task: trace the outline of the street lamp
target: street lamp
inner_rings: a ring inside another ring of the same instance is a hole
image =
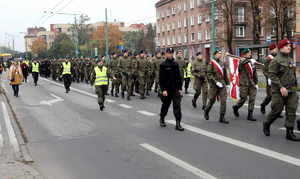
[[[75,42],[75,54],[77,58],[79,54],[79,52],[78,35],[77,22],[77,16],[79,16],[83,15],[88,16],[84,14],[72,13],[58,12],[48,11],[44,11],[44,13],[47,13],[55,15],[55,14],[60,15],[65,15],[74,16],[74,21],[75,31],[74,29],[73,34]]]

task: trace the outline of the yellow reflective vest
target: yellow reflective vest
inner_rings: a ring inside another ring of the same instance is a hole
[[[62,75],[69,74],[71,74],[71,64],[72,63],[68,62],[69,63],[63,62],[63,71]]]
[[[38,74],[39,70],[39,63],[32,63],[32,72],[37,72]]]
[[[107,69],[104,65],[102,68],[102,72],[98,66],[94,68],[96,76],[95,82],[94,84],[95,86],[108,85],[108,82]]]
[[[191,78],[192,76],[192,64],[190,63],[189,62],[186,68],[184,68],[184,78]]]

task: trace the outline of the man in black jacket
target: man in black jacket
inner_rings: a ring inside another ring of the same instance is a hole
[[[174,51],[171,47],[166,50],[166,59],[160,66],[159,80],[159,84],[161,88],[162,94],[161,99],[162,103],[160,117],[160,126],[162,127],[166,127],[165,120],[164,120],[166,115],[167,115],[171,102],[173,102],[173,109],[174,115],[176,119],[176,125],[175,129],[179,131],[184,131],[180,124],[182,116],[181,110],[182,86],[182,79],[180,73],[179,66],[174,60],[174,59],[173,55]]]

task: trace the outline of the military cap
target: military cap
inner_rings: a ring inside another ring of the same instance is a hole
[[[291,43],[288,39],[284,39],[280,41],[279,40],[278,47],[280,49],[284,47],[289,44],[291,44]]]

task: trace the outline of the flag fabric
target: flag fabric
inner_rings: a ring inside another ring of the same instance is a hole
[[[240,57],[228,56],[229,67],[230,77],[230,95],[233,100],[239,100],[240,98],[240,90],[239,82],[240,78],[239,71],[238,72]]]

